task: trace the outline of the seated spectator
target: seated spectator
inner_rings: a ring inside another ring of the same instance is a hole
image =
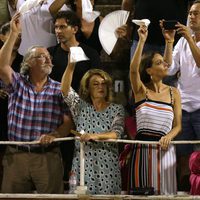
[[[78,132],[84,131],[85,132],[80,138],[81,142],[85,142],[85,184],[87,187],[90,194],[120,194],[121,190],[121,178],[118,157],[118,145],[114,143],[95,142],[95,140],[99,140],[116,139],[121,137],[124,131],[124,110],[122,105],[112,103],[111,99],[112,83],[110,76],[104,71],[97,69],[89,70],[83,77],[81,81],[79,95],[71,88],[72,79],[75,68],[76,68],[75,63],[68,63],[68,65],[62,79],[62,85],[61,89],[63,93],[64,99],[70,109]],[[78,181],[80,177],[80,142],[76,140],[72,169],[75,173]]]

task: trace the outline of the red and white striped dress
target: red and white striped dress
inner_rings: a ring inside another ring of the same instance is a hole
[[[176,181],[176,158],[175,147],[172,145],[169,146],[168,150],[162,150],[159,145],[150,145],[137,144],[133,146],[132,155],[130,161],[130,166],[129,175],[130,179],[128,184],[130,193],[134,187],[154,187],[155,194],[170,195],[176,194],[177,190]],[[147,98],[144,100],[137,103],[136,111],[137,127],[137,133],[136,140],[157,141],[163,136],[170,132],[172,125],[174,117],[172,101],[172,90],[170,87],[171,103],[167,103],[150,100]]]

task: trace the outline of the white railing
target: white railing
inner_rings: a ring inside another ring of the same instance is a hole
[[[85,161],[84,142],[80,142],[80,186],[77,187],[77,194],[86,194],[87,192],[87,188],[84,184],[84,177],[85,165],[84,167]],[[109,139],[107,140],[96,140],[94,141],[101,142],[105,142],[120,143],[139,144],[159,144],[159,142],[157,141],[149,141],[133,140],[115,139]],[[31,145],[40,144],[40,142],[38,141],[25,142],[17,141],[0,141],[0,145]],[[178,140],[180,141],[171,141],[170,145],[171,144],[199,144],[200,142],[200,140],[188,141],[184,141]],[[79,137],[68,137],[64,138],[57,138],[52,141],[54,142],[59,142],[73,140],[79,140]]]

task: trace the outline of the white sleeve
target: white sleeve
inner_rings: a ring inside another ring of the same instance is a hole
[[[180,56],[181,52],[183,49],[183,39],[185,38],[181,38],[177,43],[174,48],[172,56],[172,65],[170,66],[168,71],[169,75],[173,75],[177,73],[180,69]]]

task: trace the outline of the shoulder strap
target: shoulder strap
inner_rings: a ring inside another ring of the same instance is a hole
[[[175,104],[174,103],[174,97],[173,92],[173,88],[171,86],[169,87],[170,91],[171,105]]]

